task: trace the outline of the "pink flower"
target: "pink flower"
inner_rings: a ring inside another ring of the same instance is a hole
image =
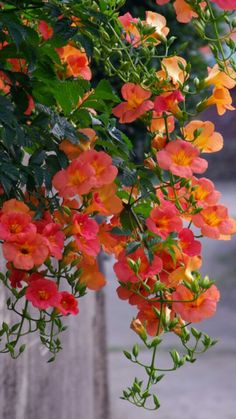
[[[120,118],[119,121],[121,123],[128,123],[132,122],[137,119],[148,111],[153,109],[153,101],[148,100],[151,96],[151,92],[144,89],[140,86],[136,84],[132,83],[127,83],[123,85],[121,90],[122,96],[126,101],[121,103],[114,108],[113,109],[113,113],[116,117]]]
[[[43,278],[30,282],[29,286],[27,287],[25,296],[27,300],[31,302],[34,307],[45,310],[50,307],[57,307],[60,302],[60,295],[56,283],[50,280]]]
[[[166,239],[171,232],[180,232],[183,227],[182,221],[178,212],[178,211],[173,203],[162,200],[161,205],[153,208],[150,215],[146,221],[146,224],[149,230],[160,236],[161,238]]]
[[[173,294],[173,300],[177,301],[182,300],[184,302],[173,302],[173,310],[181,316],[184,321],[191,322],[200,322],[205,319],[211,317],[215,314],[217,303],[220,298],[220,294],[216,286],[213,285],[199,297],[195,301],[192,292],[183,285],[179,285],[176,290]]]
[[[119,254],[118,261],[114,265],[113,269],[118,278],[122,282],[129,282],[136,283],[141,281],[139,280],[144,280],[157,274],[162,270],[162,261],[158,256],[154,256],[153,262],[150,264],[144,252],[144,249],[140,248],[130,255],[126,255],[125,251],[123,251]],[[138,276],[136,274],[129,265],[129,258],[136,262],[140,259],[140,266]]]
[[[74,296],[75,295],[73,295],[66,291],[63,291],[59,293],[60,297],[60,302],[58,306],[56,307],[59,312],[64,315],[70,314],[75,315],[77,315],[79,312],[78,306],[78,302]]]
[[[178,236],[180,241],[180,243],[179,243],[183,252],[184,253],[191,257],[196,256],[198,256],[201,252],[201,243],[198,241],[194,239],[194,235],[192,231],[190,229],[186,228],[182,229],[184,230],[181,230]]]
[[[200,153],[198,149],[191,144],[183,140],[176,140],[168,143],[164,149],[158,152],[156,156],[158,164],[162,169],[167,170],[173,173],[174,175],[187,178],[192,176],[193,173],[203,173],[207,169],[208,165],[207,161],[199,157]]]
[[[211,0],[215,3],[221,8],[225,10],[236,10],[236,0]]]

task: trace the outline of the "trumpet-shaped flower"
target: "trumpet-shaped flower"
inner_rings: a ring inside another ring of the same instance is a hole
[[[92,78],[92,74],[90,69],[89,66],[89,62],[86,53],[82,50],[80,50],[69,44],[65,46],[57,49],[57,52],[63,64],[66,64],[66,73],[68,77],[72,76],[74,77],[78,77],[78,76],[86,80],[90,80]]]
[[[218,64],[215,64],[212,68],[208,68],[208,76],[204,81],[205,85],[214,85],[214,86],[219,88],[223,87],[224,88],[231,89],[235,87],[236,83],[235,78],[236,78],[236,74],[234,70],[231,67],[227,66],[227,70],[223,71],[219,68]]]
[[[159,165],[163,170],[168,170],[172,173],[177,176],[186,177],[186,178],[191,177],[193,173],[203,173],[207,169],[208,165],[207,161],[199,157],[199,150],[191,144],[185,141],[181,140],[176,140],[168,143],[165,148],[158,152],[156,156]]]
[[[205,207],[211,205],[215,205],[219,200],[221,196],[220,192],[216,190],[213,182],[206,178],[200,178],[192,177],[191,181],[193,189],[192,188],[191,194],[193,197],[195,201],[197,201],[198,206],[203,207]]]
[[[155,28],[155,32],[150,35],[147,36],[147,39],[154,39],[156,40],[156,44],[159,44],[161,39],[166,37],[169,33],[169,29],[170,28],[166,27],[166,21],[165,17],[157,13],[151,11],[147,11],[146,14],[146,18],[145,23]]]
[[[202,152],[208,153],[220,151],[223,146],[223,138],[221,134],[214,131],[216,126],[210,121],[204,121],[206,122],[195,120],[197,121],[192,121],[183,128],[183,133],[186,140],[191,142],[195,146]]]
[[[228,211],[226,207],[222,205],[212,205],[214,206],[209,206],[203,209],[200,213],[193,215],[192,220],[195,226],[201,229],[202,235],[215,239],[220,239],[222,235],[232,235],[234,228],[234,224],[232,220],[228,217]]]
[[[114,115],[119,118],[119,123],[128,123],[132,122],[137,119],[148,111],[152,109],[154,105],[152,101],[148,100],[151,96],[151,92],[144,89],[140,86],[136,84],[132,83],[127,83],[123,85],[121,90],[122,96],[125,100],[125,101],[116,106],[113,110]]]
[[[183,228],[185,229],[181,230],[178,236],[179,238],[179,244],[183,252],[184,253],[191,257],[196,256],[198,256],[201,252],[201,243],[198,241],[194,239],[194,235],[192,231],[187,228]]]
[[[90,164],[86,162],[81,162],[78,157],[77,159],[73,160],[71,164],[65,169],[60,170],[53,178],[52,182],[54,187],[59,191],[60,196],[65,198],[72,197],[78,194],[81,195],[89,193],[93,186],[93,179],[94,171]]]
[[[215,314],[217,303],[220,298],[220,294],[216,286],[213,285],[201,295],[196,299],[190,290],[183,285],[179,285],[176,290],[173,294],[173,310],[181,316],[184,321],[191,322],[200,322],[205,319],[211,317]]]
[[[36,227],[31,223],[32,219],[30,215],[28,213],[20,212],[9,212],[7,213],[3,213],[3,214],[0,219],[0,239],[2,240],[6,240],[11,239],[17,235],[21,233],[32,233],[32,234],[36,233]]]
[[[48,223],[43,230],[42,234],[47,240],[47,244],[51,255],[55,257],[56,259],[60,260],[62,257],[62,252],[64,244],[64,238],[65,238],[64,234],[61,230],[61,226],[59,224],[53,223]]]
[[[59,312],[64,315],[72,314],[73,315],[77,315],[79,312],[78,306],[78,302],[74,296],[74,295],[66,291],[63,291],[59,293],[60,300],[59,304],[56,307]]]
[[[165,82],[166,78],[170,80],[174,87],[177,88],[184,83],[185,79],[188,77],[186,71],[185,71],[187,64],[186,60],[184,58],[177,56],[171,56],[173,57],[168,57],[164,58],[161,62],[161,70],[156,73],[159,78],[164,80]]]
[[[49,252],[47,244],[47,240],[39,234],[35,233],[20,233],[17,237],[13,239],[15,241],[10,240],[7,242],[3,243],[3,254],[6,260],[11,261],[15,268],[19,269],[28,270],[32,269],[34,266],[38,266],[44,263],[49,254]]]
[[[105,216],[109,215],[118,214],[120,213],[123,207],[122,200],[117,196],[116,195],[117,187],[115,183],[111,183],[113,184],[106,185],[101,188],[97,189],[93,192],[92,201],[88,207],[86,208],[86,212],[88,213],[97,212],[101,215],[105,215]]]
[[[122,282],[129,282],[134,283],[139,282],[146,279],[158,274],[162,269],[162,261],[158,256],[154,256],[152,263],[149,262],[147,256],[146,256],[143,248],[140,248],[134,252],[130,255],[126,255],[125,251],[123,251],[119,254],[118,261],[114,265],[113,269],[118,278]],[[135,262],[139,262],[139,266],[138,273],[131,269],[129,262],[131,260]]]
[[[175,232],[179,233],[183,227],[182,221],[178,212],[174,204],[170,202],[162,200],[161,205],[153,208],[149,216],[146,221],[146,224],[149,230],[153,232],[158,235],[164,239],[166,239],[171,232]]]
[[[133,44],[136,48],[139,44],[140,38],[140,34],[138,29],[136,26],[139,20],[137,18],[133,18],[131,14],[127,12],[127,13],[121,16],[119,16],[118,20],[119,20],[125,32],[125,38],[127,42]]]
[[[217,111],[219,115],[223,115],[227,110],[235,110],[235,109],[232,105],[232,98],[227,88],[221,87],[215,87],[213,91],[211,96],[205,101],[206,106],[216,105]]]
[[[46,279],[42,278],[30,282],[28,287],[27,287],[25,296],[27,300],[31,302],[33,306],[39,309],[44,310],[50,307],[57,307],[60,302],[61,297],[60,296],[56,283],[51,280]]]

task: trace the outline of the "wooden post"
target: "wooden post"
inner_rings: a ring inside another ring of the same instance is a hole
[[[71,316],[67,318],[68,330],[63,333],[62,338],[63,349],[53,363],[47,363],[49,354],[42,350],[38,337],[32,335],[28,339],[28,347],[25,353],[17,360],[12,360],[8,354],[0,354],[0,418],[7,419],[109,419],[109,407],[107,378],[106,355],[104,295],[102,291],[98,293],[89,292],[87,296],[80,301],[80,312],[78,316]],[[9,314],[4,306],[4,287],[1,285],[1,302],[0,321],[9,320]]]

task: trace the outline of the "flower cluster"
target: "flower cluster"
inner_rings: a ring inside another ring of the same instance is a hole
[[[4,20],[0,47],[4,63],[0,72],[0,101],[6,111],[1,111],[0,174],[0,237],[7,275],[1,275],[1,281],[11,294],[6,306],[21,318],[21,322],[9,328],[5,323],[0,331],[1,352],[9,352],[15,358],[24,350],[24,345],[16,352],[18,341],[28,333],[39,332],[41,341],[54,356],[61,348],[58,334],[64,331],[63,316],[79,314],[78,300],[89,290],[97,291],[107,283],[98,259],[102,250],[115,258],[114,269],[118,281],[117,296],[134,307],[135,316],[130,326],[139,336],[146,348],[152,352],[152,363],[145,365],[138,360],[139,348],[136,344],[131,353],[125,352],[128,359],[144,368],[148,376],[147,386],[136,379],[122,397],[140,407],[149,407],[150,388],[162,378],[155,363],[158,348],[165,333],[174,333],[186,352],[181,358],[174,349],[171,354],[174,370],[195,359],[196,353],[204,352],[215,343],[208,337],[190,326],[214,315],[221,295],[214,282],[200,273],[202,262],[200,238],[207,237],[216,240],[229,240],[236,231],[236,221],[230,217],[213,182],[205,176],[208,164],[205,154],[219,152],[223,146],[223,138],[212,122],[199,120],[197,114],[213,104],[220,116],[234,109],[230,90],[236,86],[236,65],[233,59],[235,48],[231,43],[235,25],[231,19],[231,10],[235,9],[235,1],[175,0],[173,4],[180,23],[191,21],[202,39],[208,41],[217,63],[205,69],[205,76],[200,79],[192,76],[191,63],[181,56],[170,52],[173,41],[165,17],[157,12],[147,10],[144,18],[133,17],[131,13],[119,14],[120,2],[112,0],[98,6],[96,2],[69,2],[47,2],[43,13],[31,10],[32,16],[23,11],[1,7],[11,18]],[[141,156],[127,133],[135,134],[137,123],[146,139],[145,153]],[[230,28],[220,39],[215,12]],[[156,0],[156,9],[167,4],[170,0]],[[154,410],[159,407],[159,400],[153,395]],[[216,37],[208,38],[209,25]],[[231,51],[226,57],[223,42]],[[196,342],[191,346],[190,335]],[[101,72],[106,75],[100,80]],[[26,39],[29,47],[26,53]]]

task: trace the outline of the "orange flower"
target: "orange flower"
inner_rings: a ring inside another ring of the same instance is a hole
[[[201,230],[202,235],[215,239],[221,239],[221,235],[230,235],[234,233],[234,228],[235,226],[233,220],[230,219],[228,215],[228,211],[226,207],[222,205],[213,205],[207,207],[203,209],[200,213],[193,215],[192,220],[195,226],[202,229]]]
[[[122,86],[121,92],[123,97],[126,101],[119,104],[112,110],[114,115],[119,118],[119,123],[128,123],[132,122],[137,119],[148,111],[153,109],[153,101],[148,100],[151,96],[151,92],[144,89],[139,85],[131,83],[127,83]]]
[[[2,209],[2,212],[5,213],[14,212],[18,212],[29,213],[30,211],[29,207],[24,203],[22,201],[16,200],[14,198],[4,202]]]
[[[146,14],[146,19],[144,23],[145,23],[149,25],[154,28],[155,28],[155,32],[150,35],[147,36],[147,40],[151,39],[155,39],[156,40],[156,44],[159,44],[161,39],[166,38],[169,32],[169,28],[167,27],[166,26],[166,21],[165,17],[157,13],[151,11],[147,11]]]
[[[115,214],[119,214],[122,210],[123,207],[121,199],[117,196],[116,195],[117,187],[115,183],[111,183],[113,184],[106,185],[101,188],[97,189],[94,193],[93,191],[92,201],[90,205],[86,208],[86,212],[88,213],[97,212],[101,215],[105,215],[106,216]]]
[[[156,336],[158,332],[159,326],[159,319],[153,308],[155,307],[158,310],[160,310],[160,304],[158,303],[147,302],[143,303],[137,315],[137,319],[140,320],[146,329],[148,334],[151,336]],[[160,327],[159,333],[161,333],[163,329],[164,328]]]
[[[189,141],[194,145],[202,152],[209,153],[218,151],[222,149],[223,145],[223,138],[221,134],[214,131],[215,127],[213,123],[209,121],[204,121],[206,122],[195,120],[197,121],[192,121],[183,128],[183,132],[185,140]]]
[[[232,98],[229,92],[226,88],[222,87],[215,87],[212,94],[204,103],[207,106],[216,105],[218,114],[222,115],[228,110],[235,110],[235,109],[232,105]]]
[[[86,54],[84,50],[80,50],[76,48],[69,44],[61,48],[57,49],[57,51],[61,59],[62,63],[67,65],[66,74],[69,78],[70,76],[77,77],[79,76],[86,80],[91,80],[92,76],[91,70],[90,70],[89,66],[89,62]]]
[[[214,284],[200,296],[195,300],[193,295],[191,291],[183,285],[179,285],[176,290],[173,294],[173,300],[178,301],[184,300],[181,302],[173,302],[173,309],[181,316],[183,320],[190,322],[200,322],[205,319],[211,317],[215,314],[217,303],[220,298],[220,294],[216,286]]]
[[[161,70],[156,73],[157,77],[166,81],[166,78],[169,78],[174,87],[177,88],[184,83],[184,82],[187,77],[187,73],[186,75],[185,69],[187,65],[186,60],[183,58],[178,56],[174,56],[172,57],[168,57],[163,59],[161,63]]]
[[[63,140],[59,145],[59,149],[61,150],[67,155],[68,159],[72,160],[78,157],[81,153],[83,151],[87,150],[91,148],[95,142],[97,137],[96,135],[96,131],[91,128],[83,128],[78,131],[88,138],[84,139],[80,139],[80,140],[78,144],[74,144],[72,143],[68,140]]]
[[[213,85],[216,87],[220,88],[224,87],[228,89],[231,89],[235,87],[236,83],[236,74],[234,70],[230,67],[228,66],[226,70],[224,71],[220,70],[218,64],[215,64],[213,68],[208,68],[208,76],[204,81],[205,85]]]
[[[150,132],[157,132],[163,134],[167,133],[166,132],[165,119],[158,113],[154,111],[153,111],[151,123],[149,128]],[[174,118],[172,115],[168,115],[167,117],[167,121],[168,133],[172,133],[174,131],[175,125]]]
[[[84,284],[91,290],[97,291],[106,285],[106,279],[104,275],[100,272],[98,268],[97,263],[93,264],[95,265],[87,265],[85,264],[79,265],[82,269],[82,273],[80,277],[80,282]]]
[[[193,10],[189,4],[184,0],[176,0],[174,3],[174,7],[176,12],[177,18],[178,21],[182,23],[187,23],[189,22],[194,18],[198,17],[197,13]]]

